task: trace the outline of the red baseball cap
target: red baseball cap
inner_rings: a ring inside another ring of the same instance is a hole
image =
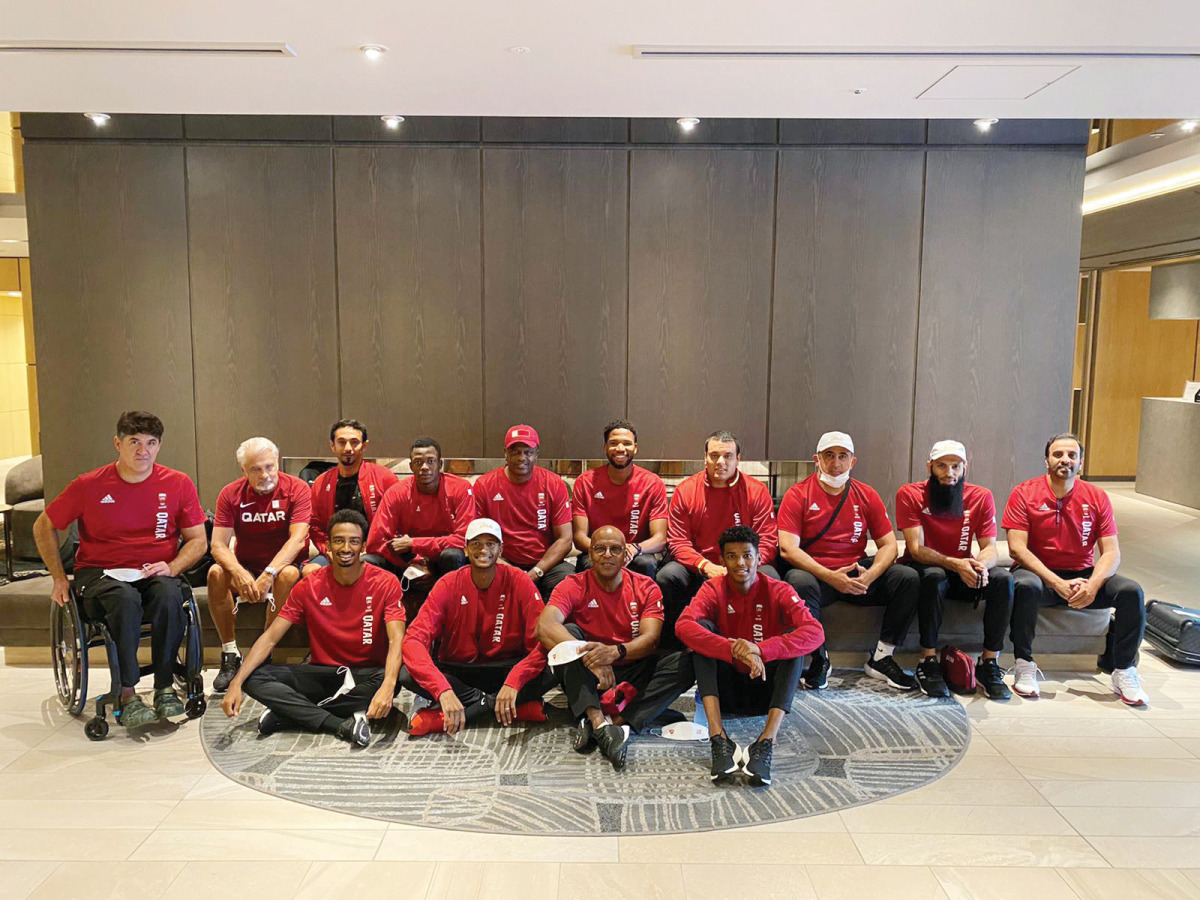
[[[539,436],[537,432],[533,427],[521,424],[513,426],[507,430],[504,445],[506,450],[516,443],[523,443],[531,447],[536,448],[540,446]]]

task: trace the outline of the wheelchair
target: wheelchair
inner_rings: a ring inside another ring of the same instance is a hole
[[[103,619],[95,620],[85,615],[72,587],[67,604],[61,607],[51,603],[51,653],[58,699],[72,716],[79,717],[88,703],[88,649],[104,645],[109,665],[112,689],[110,693],[95,697],[95,715],[86,724],[84,730],[89,740],[100,741],[107,737],[110,727],[105,715],[110,705],[118,722],[120,714],[118,702],[121,682],[115,644]],[[202,631],[198,606],[189,584],[180,578],[185,614],[183,639],[173,666],[175,686],[186,694],[185,710],[188,720],[203,716],[207,706],[204,692]],[[145,623],[140,631],[143,640],[150,636],[151,626]],[[152,673],[151,666],[140,666],[140,675]]]

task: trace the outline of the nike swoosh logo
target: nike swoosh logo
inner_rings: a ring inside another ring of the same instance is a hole
[[[249,502],[251,503],[243,503],[239,504],[240,508],[246,508],[246,507],[254,505],[254,501]]]

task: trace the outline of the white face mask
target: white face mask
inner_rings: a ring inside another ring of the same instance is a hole
[[[840,475],[834,476],[828,475],[823,471],[819,471],[819,478],[822,483],[834,488],[841,488],[846,484],[850,477],[850,472],[848,471]]]
[[[662,729],[660,735],[664,738],[676,741],[699,741],[708,740],[709,736],[708,730],[705,726],[689,721],[683,721],[669,724]]]

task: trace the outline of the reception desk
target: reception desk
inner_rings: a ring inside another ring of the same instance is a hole
[[[1136,492],[1191,507],[1200,508],[1200,404],[1177,398],[1143,397],[1139,441]]]

